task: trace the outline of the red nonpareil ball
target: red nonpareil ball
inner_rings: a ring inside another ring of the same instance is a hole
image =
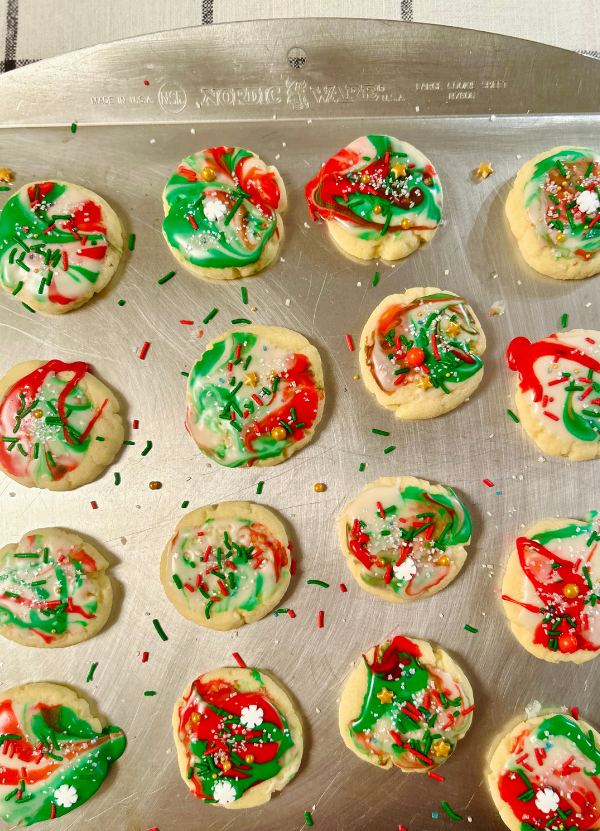
[[[577,638],[573,635],[568,634],[564,634],[559,637],[558,645],[560,652],[567,653],[572,653],[576,651],[578,646],[577,642]]]
[[[406,355],[406,360],[409,366],[413,367],[417,367],[423,364],[425,357],[425,353],[421,348],[417,347],[413,347],[409,349]]]

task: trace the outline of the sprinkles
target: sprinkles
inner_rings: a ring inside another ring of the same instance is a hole
[[[464,624],[464,629],[472,633],[478,633],[478,629],[468,624]]]
[[[519,423],[519,419],[514,412],[507,408],[506,412],[515,423]]]
[[[314,822],[311,815],[309,811],[305,811],[304,815],[306,824],[310,827],[312,827],[314,823]]]
[[[351,334],[346,334],[346,339],[348,346],[348,347],[351,352],[355,350],[354,344],[352,338]]]
[[[442,807],[448,816],[452,819],[456,821],[461,821],[462,817],[452,810],[452,809],[447,802],[443,801],[442,803]]]
[[[323,628],[324,622],[324,610],[323,612],[322,610],[318,612],[318,628]]]
[[[209,312],[203,320],[203,324],[208,324],[215,316],[218,312],[218,311],[217,307],[213,308],[211,312]]]
[[[147,354],[150,344],[149,342],[144,342],[139,354],[139,359],[144,360]]]
[[[89,683],[93,678],[96,669],[98,665],[98,662],[93,662],[95,663],[92,663],[86,679],[86,683]]]
[[[309,579],[308,581],[307,579],[307,584],[317,585],[322,587],[325,588],[329,588],[330,586],[331,585],[323,581],[315,579]]]
[[[158,635],[163,641],[167,641],[168,637],[162,628],[160,623],[157,619],[153,619],[152,622]]]
[[[240,653],[234,652],[232,656],[238,665],[242,668],[247,668],[247,666],[239,654]]]
[[[147,440],[146,447],[142,450],[141,454],[142,456],[146,456],[152,448],[153,445],[151,440]]]
[[[171,271],[163,277],[161,278],[157,281],[159,285],[162,285],[172,278],[174,275],[175,277],[175,271]]]

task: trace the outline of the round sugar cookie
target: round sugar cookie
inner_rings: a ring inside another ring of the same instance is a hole
[[[520,251],[527,264],[542,274],[561,280],[581,279],[596,274],[600,269],[600,225],[595,221],[600,214],[600,199],[598,193],[600,182],[600,155],[594,150],[565,146],[541,153],[520,168],[506,202],[506,213],[512,232],[517,239]]]
[[[242,329],[230,330],[209,343],[189,374],[186,399],[186,428],[200,449],[215,462],[228,467],[274,465],[280,463],[310,441],[321,417],[324,403],[323,374],[319,352],[301,335],[285,328],[257,325],[249,325]]]
[[[364,383],[380,404],[393,411],[398,419],[425,419],[439,416],[457,407],[475,391],[483,377],[482,355],[486,346],[486,339],[477,317],[465,299],[450,292],[431,287],[419,287],[385,298],[371,314],[363,330],[360,341],[359,358]]]
[[[125,733],[114,725],[103,727],[100,719],[92,715],[88,702],[66,686],[45,682],[22,685],[0,693],[0,732],[4,741],[2,762],[3,772],[0,782],[0,817],[13,827],[22,826],[60,817],[78,808],[94,795],[105,779],[111,764],[123,754],[126,744]]]
[[[7,201],[0,214],[0,285],[34,310],[52,314],[61,314],[80,307],[108,284],[117,268],[122,255],[123,233],[120,221],[114,211],[104,199],[84,187],[63,181],[40,181],[26,184]]]
[[[304,189],[312,219],[323,218],[334,241],[347,253],[364,260],[382,258],[389,261],[402,259],[434,237],[441,218],[442,206],[442,189],[440,181],[430,161],[414,146],[391,136],[369,135],[360,137],[331,157]]]
[[[290,582],[290,558],[285,528],[273,513],[263,506],[247,502],[224,502],[217,505],[208,505],[190,512],[180,520],[174,534],[163,552],[161,562],[161,579],[167,596],[181,615],[199,625],[218,630],[229,630],[260,619],[278,605]]]
[[[341,548],[351,572],[362,589],[386,600],[398,603],[408,602],[437,593],[451,582],[463,566],[467,553],[464,547],[471,540],[472,524],[468,511],[451,489],[411,477],[384,477],[366,485],[362,492],[345,506],[338,520],[338,531]]]
[[[600,827],[600,734],[586,722],[562,713],[552,712],[546,715],[528,719],[515,726],[496,746],[491,755],[487,777],[492,797],[502,819],[511,831],[522,831],[530,829],[547,829],[551,831],[589,831]]]
[[[592,511],[581,521],[570,519],[548,519],[538,522],[516,541],[516,548],[510,555],[502,586],[503,605],[516,638],[534,656],[553,663],[569,661],[577,664],[596,658],[600,649],[600,608],[597,604],[600,594],[600,556],[597,552],[596,540],[600,538],[600,525],[597,511]]]
[[[112,391],[91,374],[91,368],[84,362],[65,363],[59,360],[29,361],[15,365],[0,381],[0,470],[22,485],[53,490],[71,490],[94,480],[113,460],[123,443],[124,433],[117,400]]]
[[[508,367],[518,373],[518,384],[514,399],[516,410],[525,431],[544,452],[578,461],[591,459],[600,456],[600,331],[577,329],[552,335],[533,343],[523,336],[512,339],[507,351]]]
[[[266,803],[294,777],[300,766],[303,749],[303,738],[301,722],[288,695],[272,677],[262,670],[246,668],[222,668],[201,675],[184,692],[182,698],[176,703],[173,714],[173,727],[180,771],[185,783],[194,795],[205,802],[231,809],[252,808]]]
[[[454,751],[459,740],[464,737],[471,724],[474,707],[471,685],[461,669],[442,648],[434,650],[429,642],[396,635],[390,640],[369,650],[358,663],[347,679],[339,704],[339,728],[346,746],[362,759],[385,770],[395,766],[408,773],[432,771],[444,762]]]
[[[65,647],[89,639],[99,632],[105,624],[111,611],[113,594],[110,579],[105,573],[109,563],[91,544],[83,541],[80,537],[61,528],[41,528],[25,534],[19,543],[6,545],[0,551],[0,635],[26,646],[41,647]]]
[[[232,279],[253,275],[265,268],[275,258],[283,233],[282,213],[287,203],[285,186],[276,168],[266,165],[256,154],[242,148],[216,147],[201,151],[184,159],[167,183],[163,195],[165,215],[163,234],[176,259],[186,268],[197,276],[220,279]]]

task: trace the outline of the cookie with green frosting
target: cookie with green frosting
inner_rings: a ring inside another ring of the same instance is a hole
[[[283,234],[282,214],[287,203],[285,186],[276,168],[265,164],[257,155],[247,149],[220,146],[203,150],[185,158],[166,184],[163,196],[165,215],[163,234],[176,259],[191,272],[199,276],[220,279],[233,279],[252,275],[264,269],[276,256]]]
[[[118,401],[112,391],[91,374],[91,367],[80,361],[68,363],[58,360],[46,361],[29,361],[15,365],[0,381],[0,470],[22,485],[53,490],[70,490],[92,481],[111,463],[122,445],[124,435]]]
[[[76,535],[61,528],[42,528],[25,534],[19,543],[7,545],[0,550],[0,635],[26,646],[41,647],[65,647],[89,639],[100,631],[108,619],[112,605],[112,585],[106,573],[109,564],[96,548]]]
[[[528,718],[515,726],[500,740],[490,754],[487,780],[494,802],[502,820],[511,831],[589,831],[600,828],[600,733],[577,715],[568,715],[563,712],[550,711],[543,715]]]
[[[363,760],[384,769],[398,768],[407,773],[433,771],[453,754],[459,740],[463,738],[471,725],[474,709],[472,688],[463,671],[445,651],[433,648],[429,642],[402,636],[396,636],[365,653],[346,681],[339,705],[339,728],[346,746]]]
[[[279,327],[250,325],[242,329],[231,330],[210,342],[189,374],[186,399],[186,428],[198,446],[209,458],[227,467],[275,465],[283,461],[311,440],[322,413],[324,402],[323,375],[319,353],[301,334]]]
[[[121,729],[112,725],[103,727],[101,721],[91,713],[89,703],[67,687],[51,683],[33,683],[8,689],[0,694],[0,746],[2,750],[2,775],[0,779],[0,817],[12,826],[28,826],[38,822],[58,818],[78,808],[91,798],[101,786],[112,764],[123,754],[126,744],[125,735]]]
[[[303,735],[301,722],[288,695],[269,673],[248,668],[223,668],[200,675],[184,692],[174,709],[172,721],[180,771],[184,782],[194,795],[206,803],[230,809],[250,808],[266,803],[293,778],[299,769],[303,750]]]
[[[229,630],[260,619],[279,604],[289,585],[291,560],[285,528],[273,513],[263,506],[247,502],[223,502],[218,505],[209,505],[193,510],[181,519],[161,558],[161,579],[168,598],[182,615],[197,624],[211,629]]]
[[[123,235],[121,224],[115,212],[104,199],[84,187],[63,181],[52,180],[27,183],[7,201],[0,214],[0,286],[35,310],[51,314],[61,314],[77,308],[106,287],[117,268],[122,255]]]
[[[382,478],[369,484],[345,506],[338,520],[338,530],[340,545],[350,571],[362,589],[385,600],[402,603],[424,598],[441,591],[456,577],[467,557],[466,546],[471,539],[472,525],[469,513],[452,489],[407,476]]]
[[[577,664],[592,660],[600,654],[600,634],[598,623],[600,616],[600,555],[599,551],[600,527],[597,511],[592,511],[582,520],[559,518],[547,519],[536,523],[516,540],[516,549],[512,552],[508,561],[502,587],[502,600],[513,634],[529,653],[552,663],[569,662]]]
[[[380,404],[392,411],[398,419],[424,419],[436,417],[457,407],[475,391],[483,377],[482,356],[486,347],[485,335],[473,310],[466,299],[451,292],[432,287],[417,287],[386,297],[370,315],[361,335],[359,357],[364,383]]]
[[[442,187],[437,173],[425,155],[411,144],[388,135],[367,135],[357,139],[330,158],[315,177],[306,185],[305,193],[311,218],[325,221],[332,238],[347,253],[364,260],[379,258],[397,260],[406,257],[423,243],[432,240],[440,223],[442,211]]]
[[[512,232],[517,239],[522,256],[528,264],[538,272],[560,280],[582,279],[600,272],[600,154],[596,151],[580,147],[560,146],[540,154],[520,168],[506,202],[506,213]]]

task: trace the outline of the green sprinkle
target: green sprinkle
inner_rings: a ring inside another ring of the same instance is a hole
[[[329,588],[330,586],[331,585],[323,581],[314,579],[309,579],[308,581],[307,579],[307,584],[311,584],[318,585],[325,588]]]
[[[242,303],[247,304],[248,302],[248,297],[247,288],[244,286],[241,287]]]
[[[167,641],[168,640],[168,636],[167,636],[162,628],[158,619],[153,619],[152,622],[154,626],[156,631],[160,637],[163,641]]]
[[[442,803],[442,807],[447,814],[450,818],[456,821],[461,821],[462,817],[455,813],[452,809],[447,802],[443,801]]]
[[[585,565],[581,568],[589,588],[593,588],[593,584],[587,567]]]
[[[77,129],[77,124],[73,122],[71,125],[71,131],[73,134],[76,133]]]
[[[189,501],[188,500],[184,500],[181,505],[181,508],[184,509],[188,507],[189,503]]]
[[[128,247],[130,251],[134,251],[135,245],[136,236],[134,233],[130,233],[128,243]]]
[[[34,312],[36,311],[27,304],[23,302],[22,305],[25,309],[32,313],[36,313]]]
[[[561,318],[561,324],[562,328],[566,328],[568,324],[568,314],[564,313]]]
[[[207,315],[203,320],[203,324],[208,324],[215,316],[218,312],[218,308],[213,308],[213,310],[207,314]]]
[[[0,186],[0,191],[9,191],[10,189],[10,187],[8,186]]]
[[[365,463],[363,462],[361,462],[359,466],[359,471],[362,472],[365,470]]]
[[[101,442],[105,441],[105,438],[103,437],[98,436],[97,435],[96,440]]]
[[[86,679],[86,683],[90,682],[93,678],[96,669],[98,665],[98,662],[93,662],[95,663],[92,663]]]
[[[237,318],[231,320],[231,324],[233,325],[244,324],[251,324],[252,320],[245,318]]]
[[[183,587],[182,581],[178,575],[174,573],[172,576],[173,581],[175,584],[177,588],[181,590]]]
[[[159,285],[161,285],[165,283],[169,280],[174,276],[175,276],[175,271],[171,271],[163,277],[161,278],[157,281]]]
[[[464,629],[472,633],[478,633],[478,629],[469,625],[470,624],[465,624],[464,627]]]
[[[391,452],[396,449],[396,446],[393,445],[383,450],[384,454],[387,454]]]
[[[373,287],[377,286],[377,285],[379,281],[379,272],[375,272],[372,284]]]
[[[18,788],[16,788],[8,794],[7,795],[4,799],[5,801],[9,801],[14,796],[18,793]]]
[[[556,161],[556,166],[563,177],[567,177],[568,174],[561,160],[560,159]]]
[[[383,436],[388,436],[390,435],[389,431],[386,431],[373,428],[372,433]]]
[[[30,585],[32,587],[37,587],[37,586],[46,584],[47,580],[43,579],[45,580],[40,580],[32,582]]]
[[[146,445],[144,449],[141,453],[142,456],[146,456],[152,448],[153,445],[151,440],[147,440]]]
[[[509,409],[506,410],[507,413],[515,423],[519,423],[519,419],[514,412]]]
[[[257,485],[256,492],[257,494],[261,494],[263,489],[264,483],[264,481],[259,481]]]
[[[286,429],[288,433],[292,434],[293,432],[292,428],[285,421],[281,420],[278,423]]]
[[[144,696],[155,696],[156,694],[156,692],[154,691],[148,690],[144,692]]]
[[[214,606],[215,600],[211,599],[206,605],[205,608],[205,615],[206,619],[210,619],[210,611],[213,604]]]
[[[309,811],[305,811],[304,815],[306,824],[310,827],[312,827],[314,823],[311,815]]]
[[[182,371],[181,374],[184,377],[189,377],[189,373],[184,371]]]
[[[132,446],[135,445],[135,442],[130,440],[124,440],[123,444],[126,445]]]
[[[114,483],[116,486],[120,485],[121,481],[121,477],[119,472],[115,472],[114,475]]]
[[[18,599],[19,597],[20,599],[20,595],[12,592],[6,591],[5,590],[4,595],[7,596]]]
[[[118,301],[118,305],[121,307],[124,306],[126,301],[122,299]]]
[[[23,286],[24,285],[22,281],[20,281],[12,292],[13,295],[17,295],[21,290]]]
[[[39,557],[39,553],[17,552],[13,555],[16,558],[31,558],[31,559]]]
[[[224,221],[224,225],[226,226],[228,225],[242,203],[244,199],[244,196],[240,196],[234,205],[232,209],[227,215]]]

